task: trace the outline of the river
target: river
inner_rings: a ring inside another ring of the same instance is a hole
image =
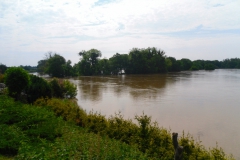
[[[84,76],[70,80],[78,86],[78,92],[77,99],[80,106],[87,111],[95,111],[100,112],[107,117],[116,113],[121,112],[125,118],[129,118],[133,119],[135,115],[141,115],[143,112],[152,117],[152,120],[158,122],[159,126],[169,129],[173,132],[178,132],[181,136],[183,129],[185,133],[190,133],[197,140],[201,140],[203,145],[207,147],[214,147],[218,142],[218,146],[222,147],[226,153],[232,153],[238,159],[240,159],[240,83],[240,70],[234,69],[220,69],[212,71],[187,71],[176,73],[159,74],[149,75],[130,75],[108,76],[96,76],[90,77]]]

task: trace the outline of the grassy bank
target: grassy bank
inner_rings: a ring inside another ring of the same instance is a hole
[[[32,105],[28,105],[13,101],[12,99],[5,96],[0,96],[0,159],[88,159],[169,159],[173,160],[174,152],[170,131],[163,128],[159,128],[157,124],[151,122],[151,118],[145,115],[136,116],[137,125],[130,120],[125,120],[121,114],[117,114],[108,118],[93,112],[87,113],[79,107],[75,101],[55,99],[39,99]],[[221,160],[234,159],[230,156],[226,155],[222,149],[218,147],[207,149],[199,143],[194,141],[190,135],[185,135],[179,139],[179,144],[184,146],[183,159],[214,159]]]

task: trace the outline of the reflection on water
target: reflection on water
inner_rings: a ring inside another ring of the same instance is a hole
[[[182,130],[189,132],[196,138],[202,140],[204,145],[211,146],[215,146],[216,142],[228,152],[240,157],[239,149],[240,147],[240,115],[239,117],[240,109],[239,105],[240,103],[240,82],[240,70],[216,70],[214,71],[207,71],[185,72],[164,74],[148,75],[126,75],[116,76],[94,77],[80,77],[72,81],[78,86],[78,94],[77,96],[79,105],[88,111],[92,110],[98,111],[107,116],[112,115],[120,110],[126,118],[133,118],[137,114],[142,114],[143,110],[148,115],[152,116],[152,119],[157,121],[159,125],[165,127],[182,134]]]

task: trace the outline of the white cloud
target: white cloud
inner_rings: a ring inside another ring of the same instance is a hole
[[[211,46],[221,45],[226,48],[230,46],[236,50],[231,50],[233,56],[240,49],[234,41],[238,40],[240,29],[239,9],[240,1],[236,0],[227,1],[223,0],[216,0],[212,1],[204,0],[200,1],[194,0],[174,0],[170,1],[158,0],[140,0],[136,1],[122,0],[111,1],[99,3],[97,0],[73,0],[69,1],[65,0],[38,0],[34,1],[28,0],[22,0],[14,1],[2,0],[0,3],[0,38],[1,56],[6,53],[20,53],[24,57],[23,52],[30,53],[44,53],[51,50],[58,52],[61,54],[71,55],[71,58],[76,59],[75,54],[83,49],[96,48],[102,50],[104,56],[109,57],[117,52],[127,52],[133,47],[144,47],[153,46],[160,47],[168,53],[168,51],[174,52],[173,56],[179,57],[183,54],[185,48],[186,58],[188,53],[190,57],[202,56],[198,51],[200,47],[209,49],[204,52],[212,54],[213,50]],[[182,50],[180,55],[175,51]],[[220,55],[214,54],[218,60]],[[190,50],[197,52],[189,54]],[[231,55],[231,52],[226,55]],[[9,63],[3,61],[2,63]]]

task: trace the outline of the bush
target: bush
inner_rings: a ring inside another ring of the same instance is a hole
[[[133,147],[115,140],[110,139],[106,136],[102,137],[89,132],[85,129],[78,127],[72,123],[65,122],[60,118],[56,118],[53,112],[49,110],[49,107],[40,107],[29,105],[25,105],[21,103],[13,101],[14,100],[4,96],[0,96],[0,159],[34,159],[146,159],[148,158],[135,147]],[[59,100],[57,104],[56,100],[54,104],[59,105],[61,101],[64,104],[71,104],[71,108],[75,110],[77,105],[73,105],[72,101],[65,101]],[[39,101],[39,104],[47,103],[43,101]]]
[[[9,94],[16,99],[18,99],[22,91],[27,88],[29,81],[29,76],[27,72],[23,69],[19,67],[10,67],[12,68],[8,68],[5,73],[5,83],[8,88]]]
[[[75,101],[71,100],[63,100],[54,98],[50,99],[47,99],[41,98],[37,100],[36,100],[34,104],[34,105],[39,106],[46,106],[50,107],[51,110],[53,110],[56,116],[61,116],[65,120],[73,122],[78,125],[80,126],[84,126],[85,124],[86,116],[87,116],[86,112],[79,107]]]
[[[48,82],[42,78],[38,77],[34,75],[30,75],[30,82],[28,87],[27,88],[28,101],[29,103],[33,103],[35,101],[39,98],[43,97],[44,98],[48,97],[51,98],[51,90],[50,86]]]
[[[64,80],[63,83],[63,87],[64,97],[67,98],[75,98],[77,94],[77,89],[76,85],[75,85],[68,80]]]
[[[76,85],[72,84],[69,80],[64,80],[55,78],[49,82],[52,90],[52,96],[56,98],[70,98],[70,99],[75,97],[77,94],[77,89]]]

